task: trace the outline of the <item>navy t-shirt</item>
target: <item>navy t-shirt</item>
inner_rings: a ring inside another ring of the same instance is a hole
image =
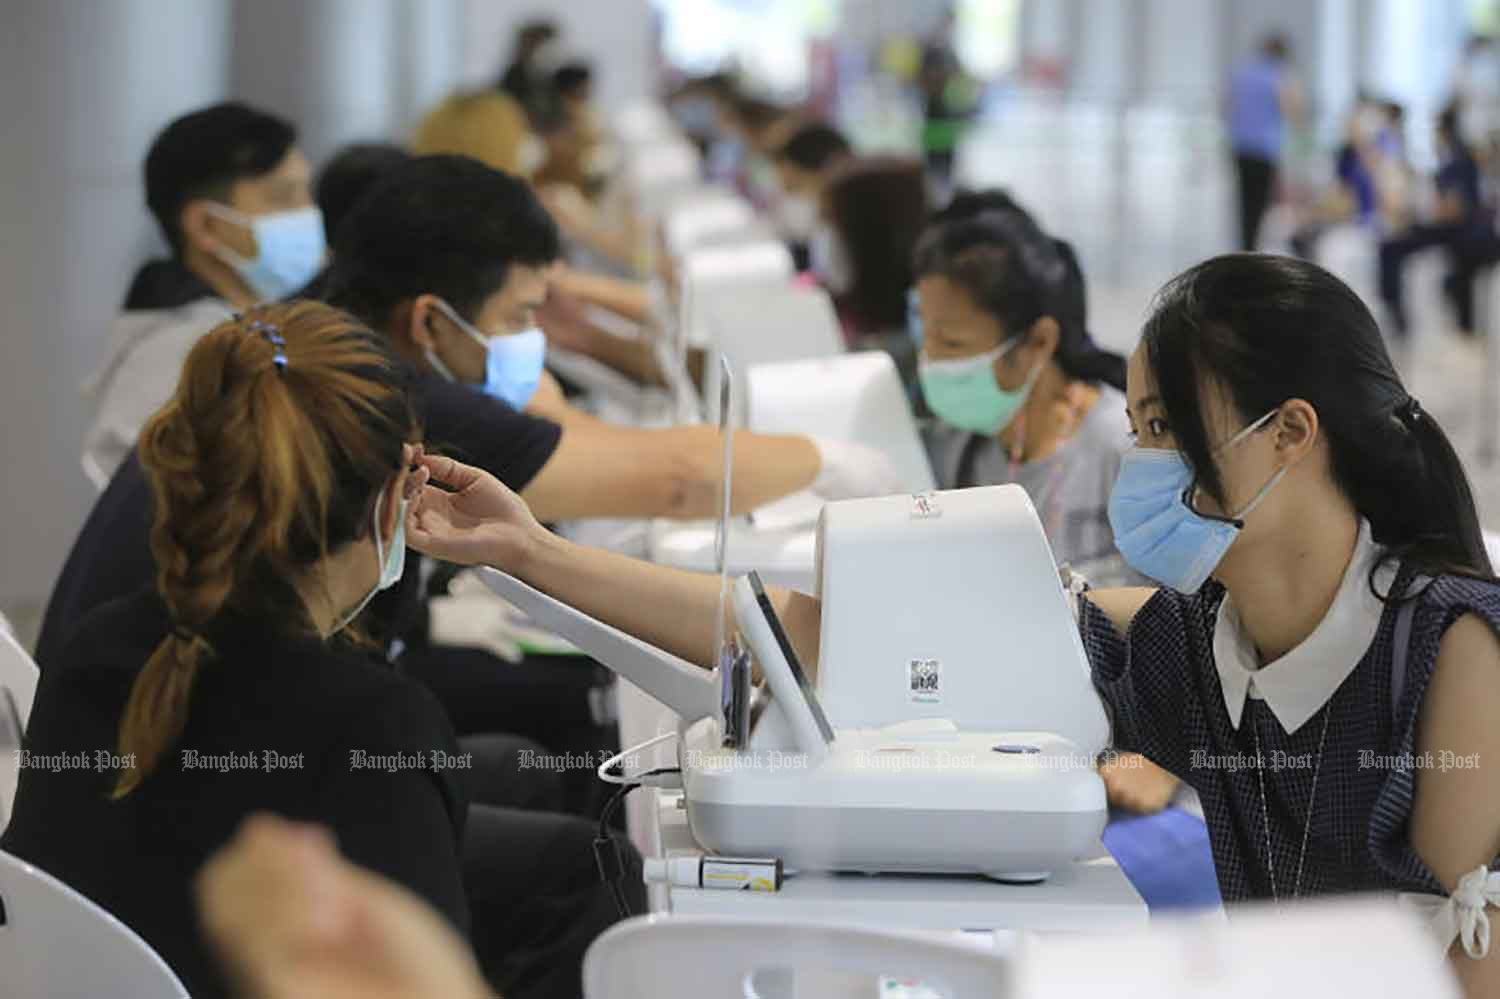
[[[1474,221],[1480,206],[1480,174],[1476,163],[1466,151],[1459,150],[1441,164],[1435,176],[1435,186],[1440,193],[1457,196],[1462,204],[1463,221]]]

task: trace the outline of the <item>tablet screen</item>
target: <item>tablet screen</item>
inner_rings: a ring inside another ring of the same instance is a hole
[[[715,564],[719,574],[718,616],[715,623],[723,746],[734,748],[748,744],[750,720],[751,672],[748,652],[741,647],[732,619],[727,553],[730,522],[733,477],[734,397],[733,374],[727,359],[721,355],[717,360],[720,366],[719,421],[722,461],[719,500],[719,515],[715,537]]]
[[[747,575],[756,600],[786,662],[813,716],[814,720],[825,743],[832,743],[835,738],[834,731],[821,707],[814,690],[768,596],[765,592],[757,572],[752,571]]]

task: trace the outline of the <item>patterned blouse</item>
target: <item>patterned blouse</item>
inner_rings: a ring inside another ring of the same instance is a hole
[[[1372,644],[1326,703],[1326,733],[1321,711],[1289,735],[1265,699],[1247,697],[1238,729],[1231,723],[1214,654],[1215,625],[1225,589],[1212,581],[1192,597],[1161,589],[1142,608],[1123,637],[1103,611],[1086,599],[1080,602],[1080,625],[1096,685],[1113,717],[1115,746],[1143,754],[1190,785],[1201,799],[1224,901],[1273,897],[1290,900],[1300,877],[1301,896],[1362,891],[1388,891],[1445,894],[1444,888],[1408,844],[1406,828],[1413,806],[1416,771],[1424,767],[1469,765],[1473,760],[1424,761],[1414,751],[1415,723],[1447,628],[1464,613],[1475,613],[1500,630],[1500,585],[1454,576],[1440,576],[1414,596],[1405,678],[1399,705],[1392,706],[1393,655],[1398,603],[1383,607]],[[1255,763],[1263,763],[1264,801]],[[1324,739],[1321,768],[1316,767],[1320,739]]]

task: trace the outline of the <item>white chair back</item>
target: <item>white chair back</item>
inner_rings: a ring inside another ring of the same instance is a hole
[[[1368,897],[1362,900],[1300,902],[1279,907],[1243,906],[1223,917],[1201,917],[1189,920],[1152,920],[1148,931],[1092,937],[1051,935],[1030,941],[1017,962],[1017,999],[1145,999],[1171,995],[1175,999],[1311,999],[1334,994],[1372,999],[1458,999],[1459,993],[1438,945],[1417,919],[1390,903]]]
[[[748,428],[765,433],[795,433],[853,441],[878,449],[890,458],[902,476],[902,489],[915,493],[934,490],[936,482],[905,390],[892,358],[882,351],[864,351],[856,353],[750,366],[747,377]]]
[[[738,245],[706,247],[686,253],[680,263],[680,275],[684,293],[695,306],[690,322],[701,323],[701,312],[715,294],[748,286],[790,281],[796,270],[789,250],[781,242],[768,240]],[[705,330],[695,329],[689,331],[693,343],[704,343]]]
[[[670,184],[692,184],[697,182],[701,173],[701,156],[696,148],[684,140],[670,140],[628,150],[625,159],[626,180],[630,190],[640,192],[653,187]]]
[[[694,299],[699,337],[694,342],[726,356],[734,372],[747,372],[759,365],[842,357],[846,350],[836,311],[826,291],[815,287],[800,287],[778,276],[767,280],[743,284],[724,283],[702,289]],[[706,370],[704,395],[710,420],[717,420],[718,384],[722,373],[716,363]],[[750,393],[740,393],[742,426]]]
[[[622,143],[633,145],[643,145],[658,141],[677,137],[680,133],[669,112],[657,102],[643,99],[623,107],[615,117],[613,122],[615,134]]]
[[[695,196],[684,198],[671,204],[664,213],[662,221],[664,239],[668,252],[679,258],[685,253],[706,240],[727,231],[748,229],[754,226],[756,219],[754,208],[744,199],[724,190],[712,189]]]
[[[8,630],[0,630],[0,831],[8,822],[19,778],[19,751],[39,679],[39,671],[32,659]]]
[[[585,999],[733,999],[749,995],[771,996],[866,997],[900,994],[881,990],[882,979],[920,982],[930,990],[910,995],[939,995],[947,999],[1002,999],[1012,996],[1007,962],[989,949],[960,938],[806,922],[772,921],[703,916],[650,917],[631,919],[604,932],[590,948],[583,962]]]
[[[1242,907],[1225,920],[1222,913],[1188,920],[1154,920],[1146,930],[1128,933],[1025,936],[1015,948],[978,935],[920,933],[792,921],[684,915],[631,919],[608,930],[591,945],[584,962],[585,999],[702,999],[873,996],[1017,999],[1153,999],[1162,995],[1183,999],[1308,999],[1334,994],[1374,999],[1459,999],[1460,992],[1439,948],[1418,920],[1386,900],[1293,903],[1282,908]]]
[[[0,925],[0,979],[6,999],[48,999],[65,996],[109,996],[113,999],[162,999],[189,995],[172,970],[136,933],[105,910],[51,876],[9,854],[0,851],[0,901],[3,905],[3,921]]]

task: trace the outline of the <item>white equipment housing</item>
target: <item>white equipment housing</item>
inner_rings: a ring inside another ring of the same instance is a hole
[[[758,432],[806,434],[855,442],[879,450],[892,460],[902,477],[902,488],[909,493],[929,492],[936,483],[899,375],[888,354],[874,351],[749,366],[745,425]],[[812,593],[814,586],[816,540],[813,532],[824,501],[807,491],[777,501],[730,525],[730,542],[726,547],[731,575],[757,570],[768,583]],[[654,526],[649,548],[656,562],[699,571],[714,571],[715,535],[713,526],[664,523]]]
[[[1008,880],[1035,880],[1096,849],[1106,818],[1104,786],[1090,763],[1106,744],[1108,728],[1038,517],[1020,487],[1005,486],[828,504],[818,531],[822,604],[818,693],[801,688],[744,578],[733,586],[736,621],[773,691],[745,749],[722,749],[717,673],[711,674],[611,628],[503,574],[489,570],[485,578],[500,595],[679,713],[685,728],[679,753],[691,832],[706,849],[731,855],[777,856],[796,869],[972,873]],[[834,738],[826,741],[816,723],[816,701],[824,700]]]

